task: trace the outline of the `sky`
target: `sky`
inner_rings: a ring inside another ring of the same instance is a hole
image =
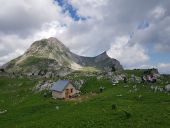
[[[170,74],[170,0],[42,0],[0,0],[0,66],[11,60],[23,54],[30,46],[33,42],[44,38],[55,37],[61,41],[73,52],[79,55],[88,56],[96,56],[106,50],[109,56],[120,61],[124,68],[128,69],[139,68],[158,68],[161,73],[166,73]]]

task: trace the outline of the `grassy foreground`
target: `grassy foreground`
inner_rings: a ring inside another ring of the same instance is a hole
[[[114,86],[107,80],[98,80],[94,77],[88,78],[83,78],[87,80],[82,89],[83,95],[77,99],[73,100],[55,100],[50,97],[43,97],[43,93],[33,93],[32,88],[37,84],[38,80],[34,79],[23,78],[17,79],[11,79],[4,77],[0,77],[0,110],[7,110],[7,112],[0,115],[0,128],[128,128],[169,128],[170,124],[170,97],[169,93],[161,92],[154,92],[150,89],[150,85],[146,84],[126,83],[120,83]],[[99,93],[99,89],[100,85],[105,87],[104,93]],[[112,106],[115,106],[115,109],[112,109]],[[134,87],[138,88],[134,91]],[[163,82],[161,86],[165,84]]]

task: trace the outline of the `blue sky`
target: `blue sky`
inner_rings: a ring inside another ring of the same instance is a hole
[[[63,13],[69,13],[70,17],[74,19],[73,20],[77,21],[82,20],[86,20],[86,18],[82,16],[79,16],[77,13],[77,9],[71,5],[68,1],[69,0],[53,0],[55,1],[55,5],[56,4],[62,8]]]
[[[145,29],[149,27],[149,22],[144,20],[145,21],[140,21],[138,26],[137,29]]]
[[[141,68],[158,67],[161,73],[170,73],[170,20],[170,1],[168,0],[127,0],[85,0],[81,1],[77,0],[31,0],[27,1],[19,0],[5,0],[0,10],[0,17],[0,65],[2,65],[10,60],[23,54],[35,40],[39,40],[43,38],[56,37],[61,41],[74,53],[85,56],[94,56],[103,52],[103,51],[107,51],[107,53],[110,57],[115,58],[120,61],[123,66],[127,68]]]

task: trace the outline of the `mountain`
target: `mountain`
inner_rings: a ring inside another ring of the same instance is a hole
[[[2,66],[6,71],[11,72],[33,73],[45,74],[48,72],[64,72],[62,71],[68,72],[76,70],[81,70],[85,68],[89,67],[101,70],[101,69],[108,68],[113,68],[116,70],[122,70],[123,68],[117,60],[109,57],[106,52],[94,57],[86,57],[77,55],[73,53],[61,42],[55,38],[51,37],[51,38],[39,40],[40,41],[35,41],[25,53],[21,56],[9,62]]]

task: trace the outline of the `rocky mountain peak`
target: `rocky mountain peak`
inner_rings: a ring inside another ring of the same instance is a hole
[[[6,69],[6,70],[10,71],[25,72],[33,72],[37,71],[38,72],[44,70],[50,72],[61,70],[67,68],[73,70],[74,70],[87,67],[92,67],[98,69],[103,69],[106,67],[112,68],[114,66],[116,70],[122,70],[123,68],[118,61],[108,56],[106,51],[94,57],[86,57],[77,55],[73,53],[61,42],[57,39],[53,37],[49,37],[51,38],[35,41],[27,51],[21,56],[11,61],[5,65]],[[74,67],[79,67],[77,68]]]
[[[106,51],[102,52],[104,53],[99,54],[99,56],[108,56]]]
[[[26,52],[26,55],[31,56],[37,56],[41,57],[50,58],[54,59],[56,57],[53,57],[57,55],[56,54],[60,53],[64,53],[69,51],[69,49],[61,42],[57,39],[53,37],[51,37],[47,39],[42,39],[34,42]]]
[[[59,50],[63,49],[67,49],[65,45],[56,38],[52,37],[51,37],[47,39],[41,39],[43,40],[36,41],[32,44],[30,48],[35,47],[55,47],[53,48],[57,47],[61,49]]]
[[[109,58],[110,58],[107,54],[107,52],[105,50],[104,52],[100,54],[97,56],[96,57],[97,60],[103,60]]]

